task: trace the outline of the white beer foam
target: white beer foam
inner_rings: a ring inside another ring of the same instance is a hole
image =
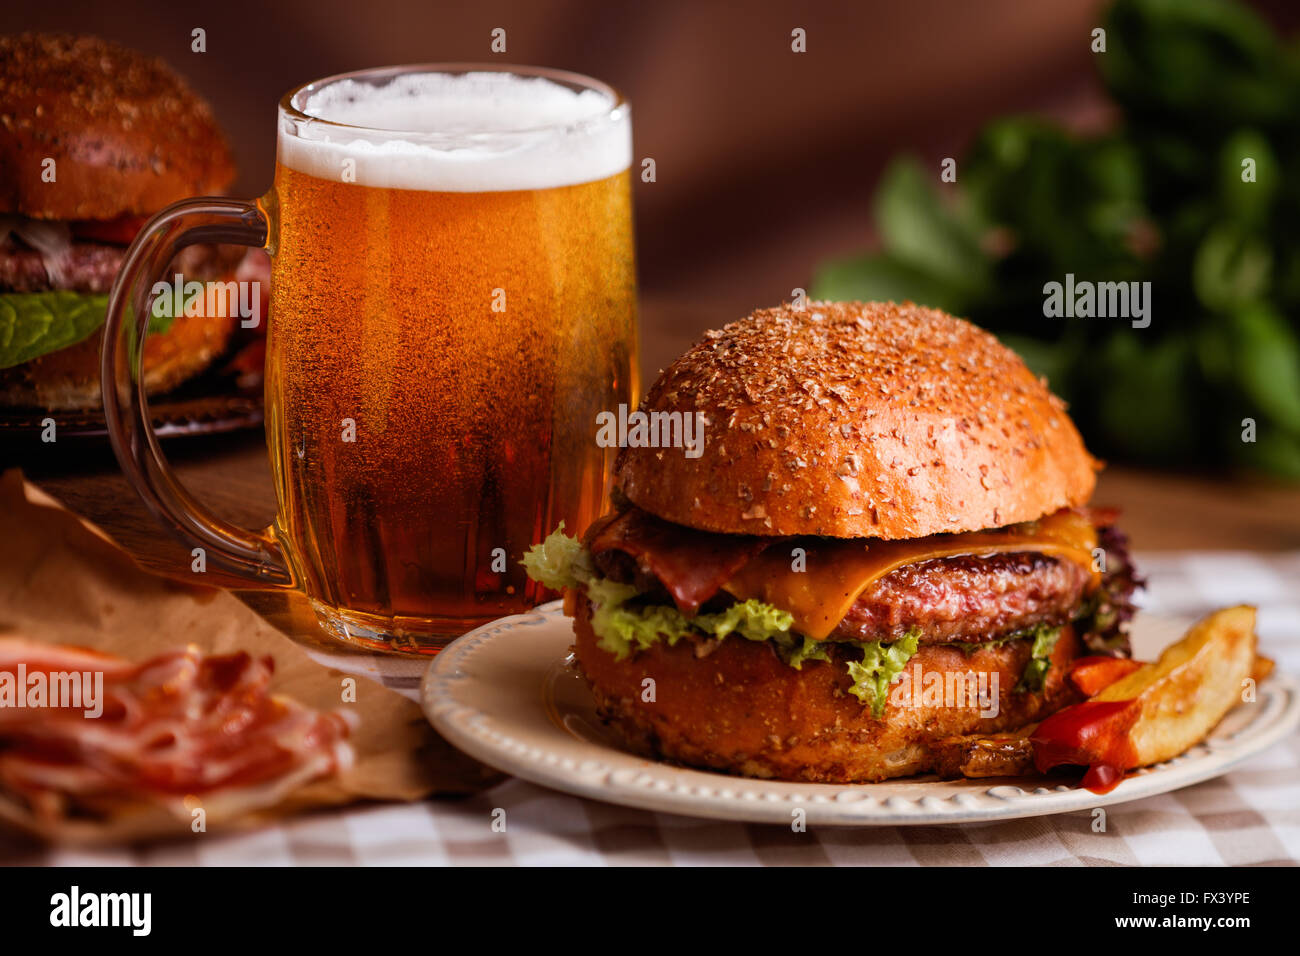
[[[327,124],[281,117],[278,145],[279,162],[290,168],[320,178],[340,181],[351,159],[355,178],[347,178],[361,185],[419,190],[475,192],[550,188],[601,180],[627,169],[631,163],[631,129],[626,108],[611,118],[612,98],[595,89],[577,91],[543,78],[491,72],[403,74],[381,87],[353,80],[338,81],[297,100],[294,105],[302,112]]]

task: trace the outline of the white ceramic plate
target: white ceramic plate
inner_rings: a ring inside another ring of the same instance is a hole
[[[1009,819],[1094,808],[1162,793],[1212,778],[1267,748],[1300,725],[1300,686],[1292,676],[1276,674],[1260,685],[1258,701],[1232,710],[1208,740],[1169,762],[1134,773],[1104,796],[1061,783],[1014,779],[941,781],[923,777],[875,784],[843,785],[785,783],[728,776],[650,761],[622,750],[598,719],[583,680],[566,665],[573,632],[557,601],[483,626],[456,640],[435,658],[422,681],[421,704],[434,727],[451,743],[484,763],[527,780],[576,795],[656,811],[736,821],[790,824],[793,809],[803,808],[808,825],[927,825]],[[1135,653],[1148,660],[1183,633],[1186,622],[1140,616],[1134,627]]]

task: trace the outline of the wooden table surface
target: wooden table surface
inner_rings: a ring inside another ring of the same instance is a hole
[[[1300,488],[1258,479],[1148,471],[1113,466],[1102,474],[1094,502],[1123,508],[1123,525],[1139,551],[1193,549],[1300,550]],[[155,522],[119,471],[107,443],[65,442],[0,447],[0,463],[20,465],[29,477],[76,512],[98,524],[147,567],[175,573],[188,569],[190,551]],[[171,440],[164,448],[181,479],[196,497],[222,516],[251,527],[268,525],[275,509],[274,494],[264,440],[257,430],[229,435]],[[645,381],[696,340],[704,329],[734,319],[692,303],[642,306],[642,363]],[[210,568],[211,583],[238,584]]]

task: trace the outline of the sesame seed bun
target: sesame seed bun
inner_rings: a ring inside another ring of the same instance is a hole
[[[997,674],[997,715],[987,717],[977,701],[889,703],[880,718],[848,691],[851,683],[846,667],[840,662],[806,661],[798,671],[780,660],[769,643],[728,637],[705,657],[698,657],[691,641],[659,642],[622,661],[599,647],[591,625],[589,602],[582,598],[575,609],[575,655],[578,667],[592,689],[599,714],[630,748],[647,756],[747,776],[809,782],[844,783],[877,781],[935,770],[941,755],[934,744],[947,736],[996,733],[1021,728],[1078,699],[1064,677],[1069,664],[1079,653],[1080,644],[1069,628],[1056,644],[1041,692],[1014,690],[1031,652],[1027,640],[978,650],[970,656],[950,645],[923,645],[909,661],[905,672],[923,689],[929,673],[983,675],[989,688]],[[647,700],[645,679],[654,680],[654,700]]]
[[[703,453],[692,459],[679,448],[625,447],[616,463],[616,482],[630,502],[668,521],[715,532],[904,539],[1001,527],[1086,503],[1093,491],[1098,464],[1090,457],[1064,406],[1009,348],[969,322],[910,303],[810,302],[802,312],[787,305],[759,311],[708,336],[664,371],[640,405],[641,412],[701,412],[705,417]]]
[[[208,106],[163,61],[96,37],[29,33],[0,37],[0,212],[42,219],[102,220],[124,215],[148,215],[183,197],[224,192],[235,175],[231,154]],[[49,159],[54,160],[55,180],[48,183],[43,177]]]

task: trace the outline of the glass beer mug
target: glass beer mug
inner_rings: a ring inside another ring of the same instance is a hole
[[[316,81],[287,94],[280,103],[274,187],[258,200],[199,198],[176,203],[155,217],[133,243],[111,295],[102,357],[104,402],[113,447],[127,475],[153,512],[213,560],[263,586],[300,588],[309,597],[321,623],[343,640],[376,649],[430,654],[478,623],[534,606],[543,595],[518,564],[524,550],[564,520],[569,530],[582,530],[604,507],[613,452],[596,444],[596,414],[636,400],[635,284],[631,216],[629,107],[614,89],[586,77],[546,70],[449,65],[369,70]],[[194,243],[234,243],[265,247],[272,261],[265,386],[266,431],[279,509],[265,531],[237,528],[192,499],[171,472],[153,432],[139,364],[153,290],[177,250]]]

